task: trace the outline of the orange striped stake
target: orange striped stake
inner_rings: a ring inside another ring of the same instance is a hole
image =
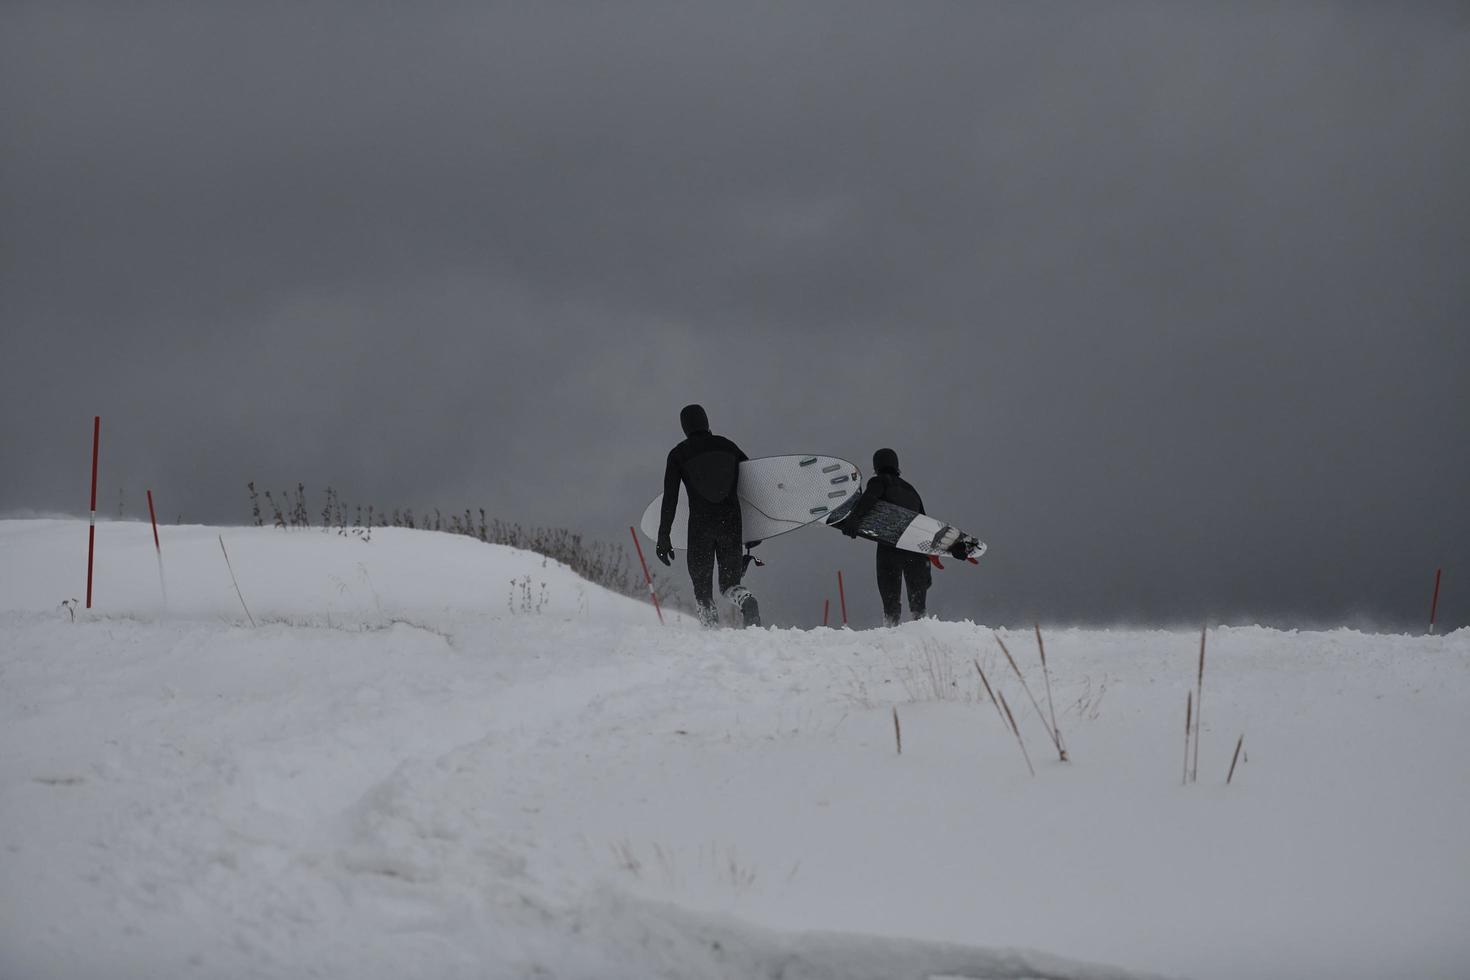
[[[660,605],[642,549],[634,527],[630,525],[629,530],[634,542],[646,580],[648,590],[660,624],[664,624]]]

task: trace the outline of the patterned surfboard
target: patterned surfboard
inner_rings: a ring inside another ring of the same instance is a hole
[[[948,554],[957,542],[961,544],[967,559],[979,559],[986,551],[988,545],[954,526],[886,501],[879,501],[861,519],[857,528],[858,536],[875,541],[891,544],[901,549],[938,557]],[[846,505],[833,512],[823,523],[834,525],[843,521],[856,503],[856,494]]]

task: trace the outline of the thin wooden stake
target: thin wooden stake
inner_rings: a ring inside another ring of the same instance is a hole
[[[1236,762],[1240,755],[1243,742],[1243,732],[1239,737],[1227,778],[1227,785],[1230,784],[1236,766]]]
[[[151,488],[146,491],[149,508],[150,519],[156,549],[161,555],[161,547],[157,530],[156,515],[152,497]]]
[[[1190,745],[1192,730],[1192,714],[1193,692],[1187,690],[1186,707],[1186,718],[1183,767],[1181,785],[1187,785],[1189,773]]]
[[[155,544],[157,564],[161,590],[165,608],[167,607],[167,597],[166,584],[161,556],[161,546],[157,529],[156,516],[151,489],[147,489],[147,495],[150,517]]]
[[[1005,701],[1003,691],[1000,695],[1000,703],[1004,710],[1006,716],[1009,720],[1010,726],[1022,750],[1028,769],[1033,777],[1035,776],[1034,768],[1029,758],[1029,754],[1025,747],[1012,713]]]
[[[93,602],[93,577],[95,542],[95,524],[98,468],[100,433],[100,416],[94,416],[94,434],[92,460],[89,527],[89,543],[87,565],[86,596],[86,608],[91,609]]]
[[[899,718],[895,705],[892,709],[892,714],[894,726],[897,754],[902,756],[901,730]]]
[[[1436,571],[1433,593],[1429,626],[1429,632],[1432,636],[1435,632],[1435,625],[1437,609],[1437,602],[1440,589],[1440,585],[1442,568],[1437,568]]]
[[[256,625],[249,611],[239,587],[221,534],[219,540],[227,565],[232,581],[242,604],[242,608],[246,611],[247,617],[253,628]]]
[[[998,634],[993,632],[995,638],[1032,703],[1048,732],[1062,760],[1066,762],[1066,756],[1064,751],[1039,704],[1030,690],[1016,663]]]
[[[1197,692],[1195,700],[1195,723],[1194,752],[1191,781],[1197,783],[1198,769],[1198,759],[1202,721],[1202,682],[1205,658],[1207,627],[1202,627],[1197,682]]]
[[[1048,708],[1050,712],[1050,722],[1054,740],[1059,752],[1060,760],[1064,762],[1068,761],[1068,756],[1056,721],[1049,680],[1049,671],[1047,666],[1044,645],[1038,623],[1034,624],[1048,699]]]

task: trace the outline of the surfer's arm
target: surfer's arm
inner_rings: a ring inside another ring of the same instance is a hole
[[[875,505],[883,496],[883,491],[879,479],[875,476],[869,480],[864,490],[852,508],[848,516],[844,518],[838,528],[851,537],[856,536],[856,527],[861,520]]]
[[[672,450],[667,458],[658,538],[661,540],[669,536],[678,505],[678,495],[681,489],[680,466]]]
[[[718,437],[723,449],[733,455],[738,463],[748,461],[749,458],[737,444],[725,437]]]

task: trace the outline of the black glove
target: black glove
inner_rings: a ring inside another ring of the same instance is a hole
[[[948,554],[957,560],[967,560],[969,552],[969,547],[963,540],[959,540],[948,549]]]
[[[658,559],[667,566],[671,565],[674,554],[672,543],[668,535],[663,535],[658,538],[655,552]]]

